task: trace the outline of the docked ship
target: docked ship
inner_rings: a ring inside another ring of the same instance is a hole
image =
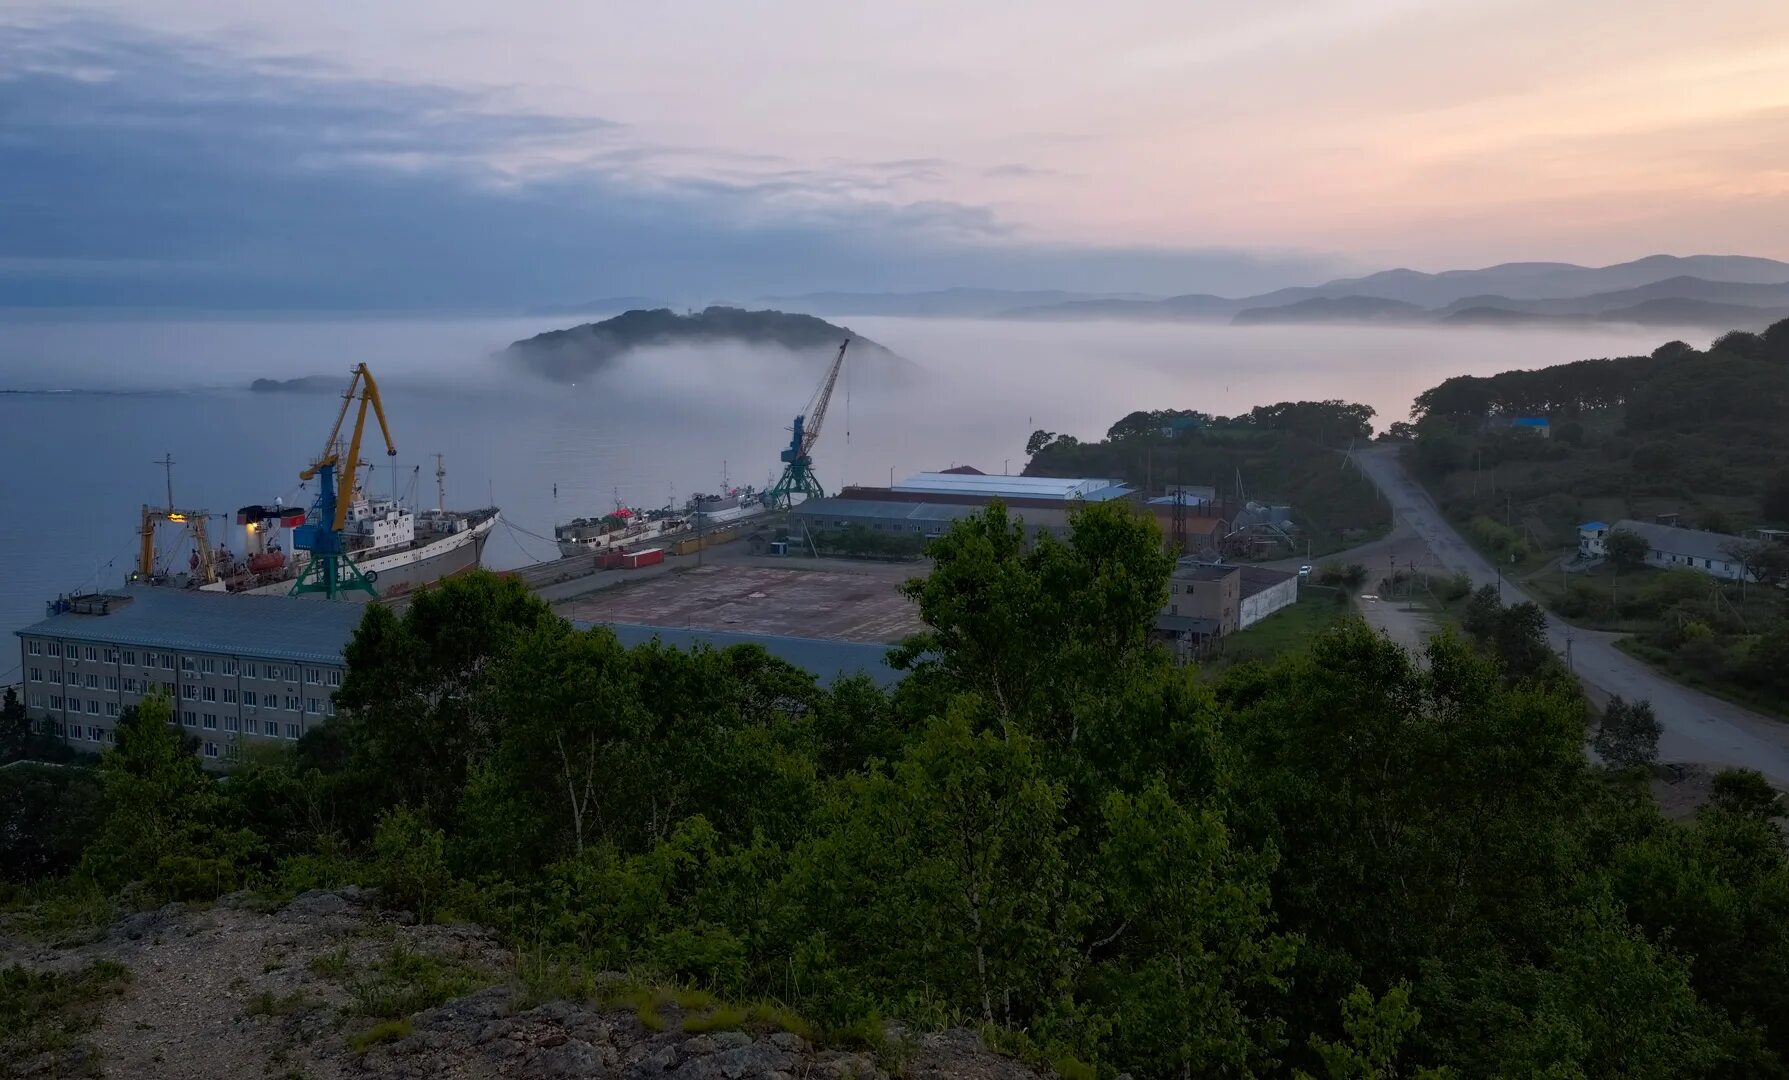
[[[686,530],[689,526],[688,518],[667,508],[660,510],[644,510],[618,505],[615,510],[598,518],[577,518],[568,523],[555,526],[555,537],[560,554],[567,558],[645,542]]]
[[[321,474],[317,501],[308,511],[276,501],[240,507],[233,520],[244,532],[239,550],[228,543],[212,544],[206,511],[175,509],[170,478],[168,507],[142,507],[138,566],[130,579],[146,584],[224,592],[263,594],[322,592],[332,598],[358,592],[367,598],[389,598],[481,565],[484,546],[501,517],[497,507],[459,511],[445,509],[445,468],[441,455],[436,455],[437,506],[419,511],[396,498],[369,497],[360,480],[359,452],[369,403],[376,411],[389,454],[395,455],[374,381],[364,364],[358,366],[322,456],[299,477],[307,483]],[[184,525],[194,542],[184,571],[157,564],[156,529],[163,524]],[[361,408],[346,452],[336,436],[359,387]],[[335,491],[336,468],[342,468],[342,491]]]
[[[293,531],[306,525],[305,509],[274,505],[248,505],[237,510],[234,523],[244,529],[241,547],[210,543],[202,511],[170,512],[146,506],[143,513],[144,545],[132,580],[163,586],[258,594],[289,593],[306,568],[311,553],[293,547]],[[501,514],[496,507],[459,511],[438,507],[417,511],[393,499],[360,497],[350,502],[342,538],[346,556],[376,587],[380,597],[388,598],[480,566],[484,547]],[[155,565],[154,529],[160,520],[189,525],[195,544],[184,571]]]
[[[699,527],[706,529],[717,528],[765,513],[767,508],[764,500],[753,487],[749,486],[725,489],[717,495],[697,494],[689,500],[688,509]]]

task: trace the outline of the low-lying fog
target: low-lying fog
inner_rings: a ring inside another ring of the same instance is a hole
[[[365,360],[380,379],[399,455],[390,460],[376,447],[364,456],[382,467],[374,489],[392,489],[388,460],[398,462],[396,485],[432,505],[434,452],[446,453],[449,506],[499,505],[522,533],[499,528],[487,556],[499,568],[552,556],[552,524],[624,503],[656,506],[731,481],[763,485],[773,472],[791,420],[811,396],[824,359],[749,348],[650,349],[572,387],[547,383],[507,367],[494,353],[510,342],[572,321],[537,319],[170,320],[66,322],[40,318],[0,322],[0,389],[78,391],[0,395],[0,629],[26,622],[57,592],[121,578],[128,568],[138,504],[165,501],[163,471],[151,462],[172,452],[176,501],[222,513],[279,496],[308,503],[296,474],[320,448],[335,408],[328,394],[247,392],[250,380],[340,373]],[[1381,426],[1406,415],[1412,396],[1446,377],[1646,351],[1675,336],[1702,345],[1713,335],[1640,328],[1582,330],[1297,327],[855,318],[839,320],[911,361],[899,374],[848,363],[815,455],[818,474],[828,488],[966,462],[990,472],[1022,469],[1026,437],[1035,427],[1097,439],[1111,422],[1133,409],[1175,407],[1230,414],[1273,401],[1336,397],[1371,404]]]

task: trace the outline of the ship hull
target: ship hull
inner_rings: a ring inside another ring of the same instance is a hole
[[[374,586],[380,599],[391,599],[432,583],[480,567],[486,542],[500,519],[500,513],[461,532],[423,546],[389,554],[376,554],[354,560],[361,571],[375,575]],[[291,592],[292,581],[288,579],[246,591],[254,594],[282,595]],[[344,598],[362,600],[373,598],[355,589],[342,594]]]

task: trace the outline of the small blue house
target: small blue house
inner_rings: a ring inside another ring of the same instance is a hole
[[[1510,421],[1510,428],[1517,430],[1535,434],[1543,438],[1550,438],[1550,420],[1545,417],[1513,417]]]

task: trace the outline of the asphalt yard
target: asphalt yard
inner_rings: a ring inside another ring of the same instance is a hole
[[[898,578],[890,573],[805,569],[746,564],[720,564],[689,568],[567,600],[554,605],[556,613],[574,620],[862,642],[893,643],[921,628],[915,607],[897,591]]]

